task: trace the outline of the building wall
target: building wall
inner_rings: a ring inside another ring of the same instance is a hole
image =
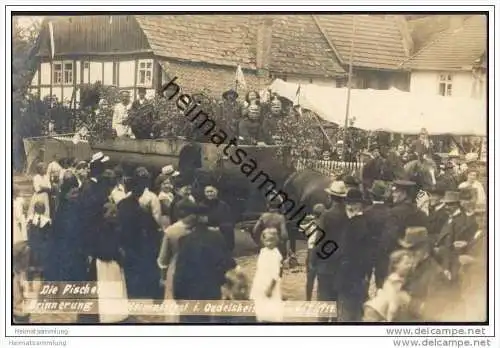
[[[203,89],[207,89],[213,97],[220,97],[223,92],[235,87],[236,67],[219,67],[206,65],[169,61],[161,64],[166,67],[166,71],[162,75],[162,83],[165,83],[174,77],[177,77],[176,83],[185,91],[190,94],[202,91]],[[267,73],[260,77],[254,72],[243,71],[247,88],[245,91],[239,86],[237,91],[242,99],[248,90],[255,90],[259,91],[268,86],[271,81]]]
[[[60,58],[55,58],[52,64],[48,61],[41,61],[38,68],[33,77],[31,84],[31,92],[37,94],[42,99],[51,95],[55,96],[58,100],[69,103],[72,98],[76,87],[75,97],[78,104],[80,97],[80,85],[85,84],[100,82],[107,86],[115,86],[122,90],[129,90],[133,99],[137,98],[137,88],[142,87],[147,88],[147,96],[153,96],[156,90],[155,85],[156,81],[155,77],[157,73],[155,66],[153,57],[142,57],[138,58],[128,57],[110,57],[97,57],[85,59],[75,60]],[[55,70],[54,65],[60,63],[73,63],[72,77],[73,77],[71,84],[64,80],[60,83],[56,83]],[[140,63],[146,63],[150,64],[149,73],[150,78],[149,82],[140,84]]]
[[[486,94],[486,84],[485,75],[482,74],[484,80],[482,84],[474,79],[472,72],[468,71],[450,72],[424,71],[413,71],[411,74],[410,91],[414,93],[425,94],[430,94],[434,95],[438,94],[439,88],[439,74],[446,73],[452,74],[452,97],[477,98],[484,98]],[[474,88],[478,89],[474,92]]]

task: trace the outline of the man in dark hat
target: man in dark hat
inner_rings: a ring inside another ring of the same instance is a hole
[[[372,272],[373,264],[373,259],[372,254],[376,246],[368,228],[367,220],[363,213],[363,208],[364,200],[362,192],[358,189],[352,189],[347,192],[345,199],[345,211],[347,219],[342,230],[341,238],[338,242],[340,259],[338,272],[334,284],[338,291],[338,321],[346,322],[352,322],[361,321],[363,304],[367,297],[368,283]]]
[[[444,163],[443,173],[439,175],[436,179],[437,181],[441,181],[446,190],[453,190],[457,189],[459,183],[457,178],[454,164],[450,161],[446,161],[446,163]]]
[[[371,237],[372,237],[374,245],[378,246],[381,237],[384,232],[386,222],[389,216],[390,208],[386,202],[388,193],[388,186],[384,181],[376,180],[369,191],[372,203],[365,211],[365,215],[367,219]],[[374,267],[375,275],[375,280],[377,288],[381,288],[385,279],[383,278],[386,273],[385,271],[381,272],[377,267]],[[372,254],[374,259],[373,261],[374,265],[379,256],[378,255],[379,251],[376,246]]]
[[[451,279],[457,279],[459,268],[458,256],[465,251],[468,245],[473,239],[478,229],[478,226],[474,217],[474,211],[468,211],[464,210],[463,206],[468,207],[466,203],[473,200],[472,192],[468,190],[460,191],[447,191],[443,199],[447,209],[449,218],[447,222],[442,228],[434,246],[436,255],[441,263],[450,273]]]
[[[402,238],[398,239],[398,247],[408,250],[412,253],[415,265],[410,275],[406,281],[403,289],[409,293],[411,300],[408,307],[408,313],[400,320],[409,321],[438,321],[442,313],[443,305],[446,301],[447,292],[445,287],[446,281],[446,276],[442,268],[432,255],[428,233],[427,229],[423,226],[408,226],[404,231]]]
[[[442,200],[445,192],[447,185],[439,180],[436,185],[431,189],[428,192],[430,196],[429,205],[429,227],[428,225],[429,238],[434,242],[438,236],[441,231],[443,227],[447,222],[449,217],[445,204]]]
[[[355,177],[351,175],[346,175],[343,180],[347,188],[347,190],[354,189],[360,189],[360,181]]]
[[[385,278],[387,276],[390,254],[398,248],[398,239],[403,237],[407,226],[428,226],[428,218],[416,205],[413,200],[416,183],[411,181],[399,180],[393,183],[392,194],[393,207],[390,209],[388,218],[386,222],[385,227],[380,239],[379,252],[377,259],[377,268],[381,278]]]
[[[147,101],[146,98],[146,88],[142,87],[139,87],[138,90],[138,99],[133,102],[132,105],[132,109],[136,109],[136,110],[143,106]]]
[[[384,160],[381,155],[380,150],[380,146],[376,143],[371,145],[369,150],[370,152],[371,158],[364,166],[362,170],[362,181],[364,190],[367,190],[371,188],[374,180],[381,179],[382,170],[384,165]]]
[[[220,105],[220,109],[219,114],[216,118],[217,118],[218,127],[223,129],[231,136],[238,136],[238,124],[242,117],[242,106],[237,100],[239,95],[234,89],[230,89],[222,94],[222,101]]]
[[[247,144],[254,145],[260,142],[271,143],[268,136],[263,128],[262,119],[262,109],[261,105],[257,104],[251,104],[248,109],[248,113],[247,117],[243,119],[239,122],[238,129],[238,134],[243,144]]]
[[[220,300],[221,296],[221,287],[225,281],[225,276],[226,272],[234,268],[236,264],[230,253],[220,232],[208,228],[208,208],[198,204],[196,224],[192,227],[192,232],[183,237],[179,242],[179,250],[173,282],[173,294],[175,300],[204,300],[209,301]],[[194,316],[190,315],[184,316],[180,315],[180,322],[187,323],[204,323],[212,321],[211,316]]]

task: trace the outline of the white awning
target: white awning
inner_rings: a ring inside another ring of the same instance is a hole
[[[395,89],[385,90],[361,89],[351,89],[350,118],[355,118],[354,126],[361,129],[376,131],[376,130],[407,134],[418,134],[422,128],[426,128],[430,134],[475,135],[482,136],[487,134],[487,110],[485,101],[468,98],[462,98],[420,95]],[[340,125],[344,124],[346,110],[347,88],[339,88],[320,86],[312,84],[301,85],[299,101],[301,106],[314,112],[324,119]],[[268,88],[295,103],[297,99],[298,84],[286,82],[277,78]]]

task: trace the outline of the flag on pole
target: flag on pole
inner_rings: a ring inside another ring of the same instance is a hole
[[[54,33],[52,21],[48,23],[49,27],[50,40],[51,52],[51,59],[53,59],[55,54],[54,36]]]
[[[244,89],[246,89],[247,88],[246,83],[242,69],[240,65],[238,65],[236,71],[236,76],[235,78],[236,82],[236,86],[240,86]]]
[[[296,105],[300,105],[300,98],[301,88],[301,84],[299,84],[297,89],[295,98],[294,102],[294,106]]]
[[[300,104],[300,98],[301,88],[301,84],[299,84],[297,89],[295,99],[293,105],[295,109],[298,113],[301,117],[302,115],[302,110]]]

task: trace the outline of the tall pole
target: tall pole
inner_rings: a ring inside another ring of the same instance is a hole
[[[343,157],[346,158],[347,146],[348,126],[350,111],[350,102],[352,85],[353,65],[354,46],[356,31],[356,15],[352,15],[352,36],[350,52],[349,67],[347,88],[346,109],[344,128],[343,145]]]

